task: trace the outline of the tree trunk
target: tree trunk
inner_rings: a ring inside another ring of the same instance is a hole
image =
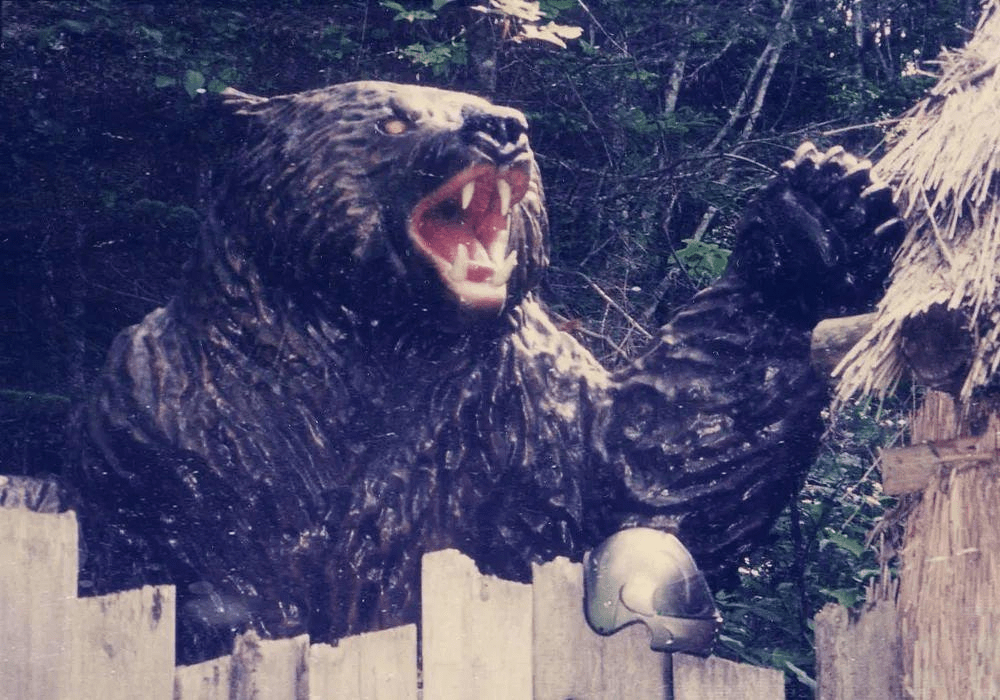
[[[731,114],[730,118],[703,152],[707,154],[715,150],[730,133],[739,119],[743,117],[752,93],[754,96],[745,123],[739,134],[739,141],[745,141],[754,131],[762,109],[764,101],[783,49],[788,39],[789,24],[794,10],[794,0],[785,0],[781,15],[775,27],[771,38],[759,57]],[[691,238],[695,240],[701,240],[718,212],[718,208],[710,204]],[[726,184],[731,178],[732,170],[727,170],[719,183]],[[757,83],[758,77],[763,70],[763,75]],[[739,149],[739,142],[733,150]],[[756,82],[756,91],[752,89]]]
[[[468,40],[469,62],[472,74],[476,82],[476,91],[480,94],[491,98],[496,91],[498,64],[499,41],[497,35],[497,29],[489,15],[481,15],[470,10],[467,34]]]

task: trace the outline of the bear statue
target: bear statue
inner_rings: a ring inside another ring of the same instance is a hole
[[[547,221],[542,186],[522,113],[467,94],[380,82],[358,82],[266,99],[227,89],[222,98],[247,135],[206,214],[198,251],[178,296],[117,336],[83,420],[85,438],[74,475],[86,550],[82,581],[97,593],[163,581],[177,585],[179,659],[189,661],[228,651],[235,633],[250,627],[272,638],[307,632],[318,642],[417,620],[421,554],[450,546],[466,553],[487,573],[525,581],[532,563],[563,555],[575,559],[624,527],[645,526],[676,534],[708,573],[735,566],[797,490],[816,449],[827,388],[809,367],[810,330],[820,318],[862,311],[878,297],[902,231],[887,186],[871,182],[869,162],[804,144],[747,208],[725,276],[692,299],[629,366],[609,372],[572,336],[557,329],[536,293],[547,262]]]

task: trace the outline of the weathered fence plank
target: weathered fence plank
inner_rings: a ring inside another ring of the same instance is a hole
[[[174,695],[174,700],[229,700],[231,687],[231,657],[226,656],[193,665],[177,667],[175,676]]]
[[[673,654],[673,700],[781,700],[785,699],[784,674],[778,670],[757,667],[738,663],[717,657],[704,658],[683,654]]]
[[[565,558],[558,558],[550,563],[533,566],[534,654],[534,700],[562,700],[566,698],[652,700],[662,700],[669,697],[670,656],[649,649],[649,631],[643,625],[634,625],[608,637],[599,636],[591,630],[586,621],[583,608],[583,568]]]
[[[39,700],[54,700],[73,696],[67,659],[71,644],[71,610],[77,591],[77,523],[73,513],[41,514],[18,508],[0,508],[0,648],[0,694],[6,697]]]
[[[424,700],[488,700],[516,700],[532,698],[532,599],[531,586],[481,575],[472,560],[453,549],[424,555],[422,569],[422,635]]]
[[[339,641],[339,645],[315,644],[311,646],[309,654],[309,693],[313,700],[347,699],[358,700],[417,700],[417,629],[414,624],[361,635]]]
[[[305,635],[290,639],[274,640],[263,640],[252,631],[237,637],[235,642],[231,670],[232,700],[309,700],[308,674],[309,638]]]
[[[898,700],[902,698],[902,655],[898,616],[895,599],[897,586],[891,584],[883,593],[869,592],[869,603],[860,615],[851,614],[845,607],[832,603],[825,606],[815,617],[817,700]]]
[[[73,651],[71,661],[71,688],[86,689],[88,696],[102,700],[133,700],[140,697],[151,700],[172,700],[174,687],[175,599],[173,586],[145,587],[104,596],[77,599],[73,607],[72,622]]]
[[[74,514],[35,513],[15,504],[0,510],[0,697],[58,700],[78,697],[179,700],[309,700],[346,698],[368,700],[561,699],[748,698],[781,698],[781,673],[726,662],[674,656],[672,696],[670,656],[649,650],[649,633],[641,624],[604,638],[592,632],[584,620],[582,567],[563,558],[534,568],[532,586],[481,575],[472,560],[453,550],[426,554],[423,562],[422,601],[423,667],[417,666],[417,626],[410,625],[342,640],[338,645],[310,644],[308,637],[270,641],[249,632],[237,638],[232,656],[174,669],[175,592],[172,586],[148,587],[100,597],[77,599],[77,526]],[[422,671],[422,696],[417,678]]]

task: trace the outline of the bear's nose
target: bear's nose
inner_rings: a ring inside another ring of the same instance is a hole
[[[462,132],[469,143],[477,146],[501,160],[506,160],[527,149],[527,121],[521,113],[513,109],[496,108],[490,111],[478,110],[464,110]]]

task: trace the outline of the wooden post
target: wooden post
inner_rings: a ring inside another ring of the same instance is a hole
[[[993,414],[988,421],[987,435],[978,436],[977,443],[991,442],[994,449],[978,449],[974,458],[955,466],[935,460],[930,466],[929,485],[907,523],[899,599],[906,690],[919,699],[1000,698],[1000,509],[1000,455],[995,446],[1000,423]],[[924,416],[913,424],[913,443],[924,441],[960,440],[970,435],[949,396],[935,391],[926,398]]]
[[[785,678],[783,673],[775,669],[761,668],[739,663],[716,657],[703,658],[684,654],[673,654],[673,700],[783,700],[785,696]]]
[[[856,620],[846,618],[846,611],[826,608],[817,619],[817,649],[821,700],[849,698],[913,697],[922,700],[1000,697],[1000,454],[1000,421],[995,414],[987,417],[984,430],[975,436],[949,395],[930,391],[912,423],[912,446],[883,452],[883,476],[887,491],[896,495],[922,489],[921,499],[907,519],[897,602],[893,610],[890,596]],[[887,684],[873,694],[864,689],[881,676]],[[899,663],[891,649],[897,629],[899,636]],[[898,614],[898,627],[891,620]]]
[[[232,658],[227,656],[192,665],[177,667],[175,677],[174,700],[230,700]]]

